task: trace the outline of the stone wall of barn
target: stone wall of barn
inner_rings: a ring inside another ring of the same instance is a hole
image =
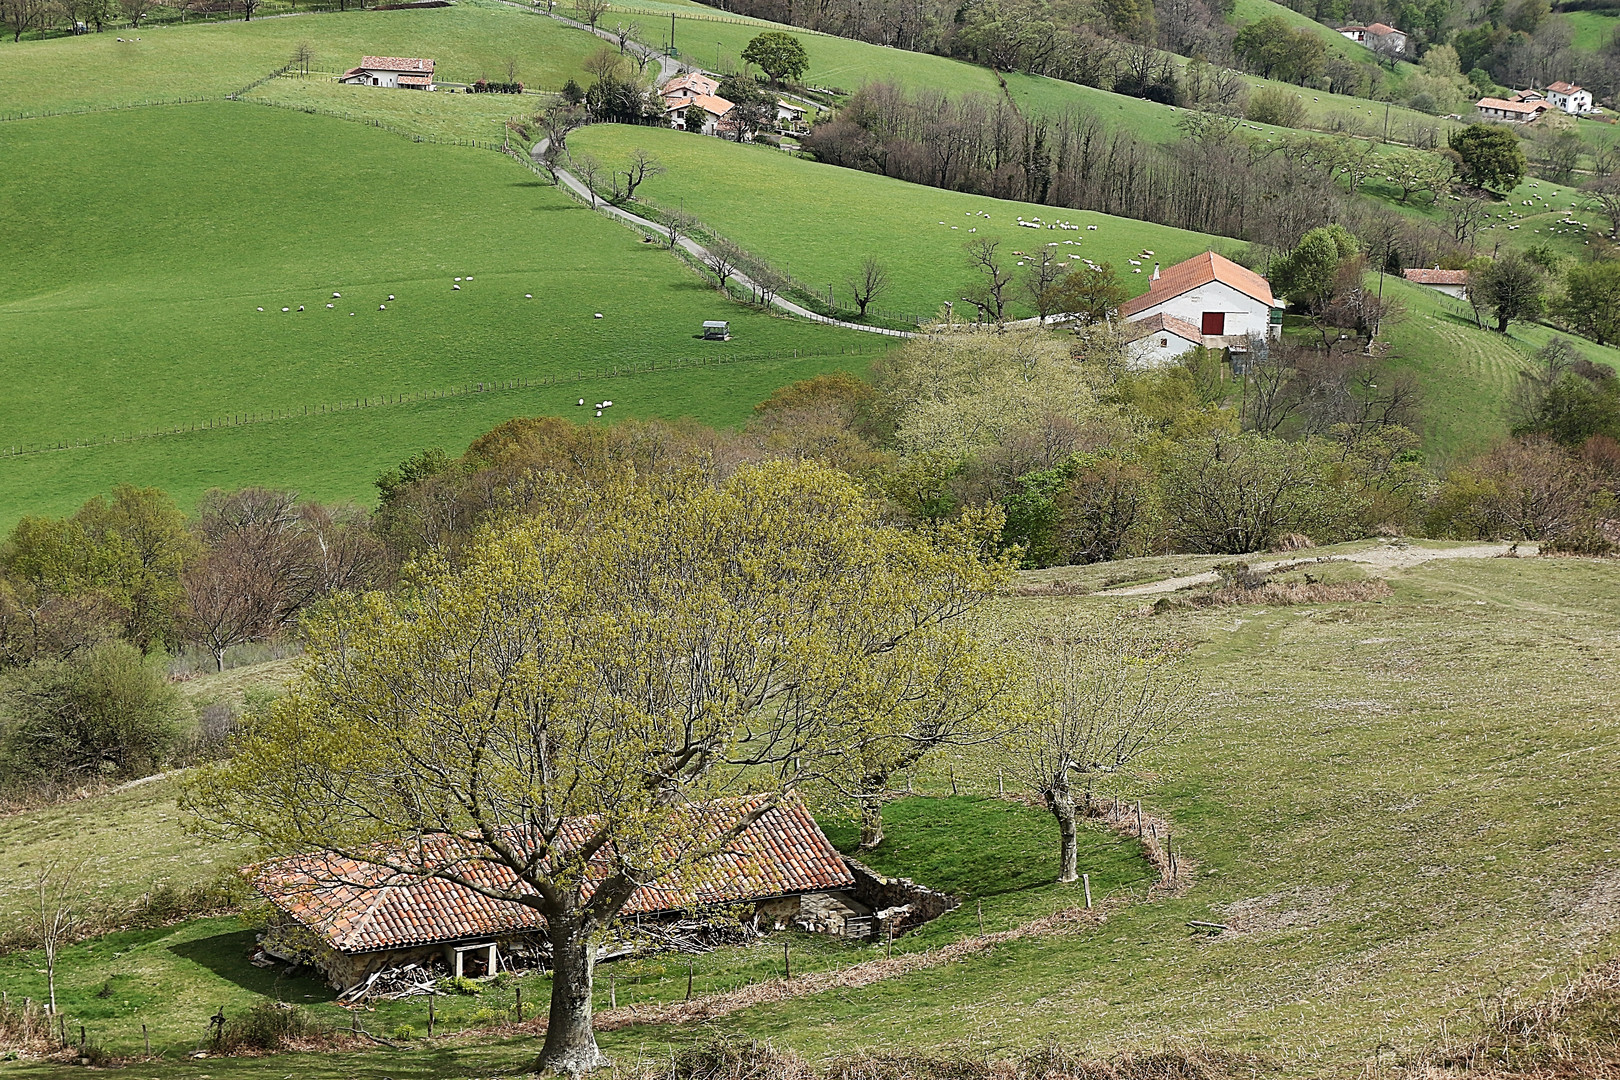
[[[877,936],[884,937],[890,932],[889,923],[893,923],[893,933],[897,937],[960,906],[961,900],[946,893],[930,889],[904,878],[888,878],[855,860],[846,858],[846,863],[855,879],[855,885],[851,892],[855,900],[872,909],[877,919]]]

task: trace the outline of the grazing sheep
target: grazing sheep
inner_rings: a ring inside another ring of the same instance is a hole
[[[336,306],[329,302],[326,306],[327,309],[332,309]]]
[[[582,398],[578,400],[578,405],[582,407],[585,403],[583,398]]]
[[[532,294],[525,294],[525,298],[532,298]]]
[[[257,308],[258,312],[262,312],[265,310],[262,306]]]
[[[395,298],[394,294],[389,294],[388,298],[387,296],[388,301],[393,301]]]
[[[453,285],[453,290],[458,291],[459,291],[461,287],[458,283],[457,285]]]
[[[335,291],[332,295],[334,299],[341,298],[341,293]]]
[[[603,314],[599,312],[594,313],[594,318],[599,319],[603,319]]]

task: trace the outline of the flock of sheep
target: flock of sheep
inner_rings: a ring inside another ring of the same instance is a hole
[[[473,279],[472,275],[453,277],[452,291],[460,291],[462,287],[461,282],[471,283]],[[387,302],[393,302],[396,298],[394,294],[388,294],[384,302],[379,303],[378,311],[387,311]],[[294,310],[289,306],[285,306],[281,308],[281,313],[290,313]],[[334,291],[331,296],[334,300],[342,298],[342,293]],[[328,302],[325,306],[329,309],[336,309],[335,303]],[[296,307],[296,312],[303,312],[305,308],[304,304]],[[532,293],[524,293],[524,299],[533,299]],[[266,312],[266,307],[260,306],[255,309],[259,312]],[[351,317],[357,315],[355,311],[348,312]],[[602,318],[602,314],[596,313],[595,318]]]

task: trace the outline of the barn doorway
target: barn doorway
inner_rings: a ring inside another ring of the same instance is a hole
[[[1225,332],[1224,328],[1225,312],[1202,312],[1202,333],[1207,336],[1222,336]]]

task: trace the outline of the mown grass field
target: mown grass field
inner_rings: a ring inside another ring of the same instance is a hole
[[[893,278],[893,288],[875,302],[880,308],[930,317],[947,301],[958,304],[956,318],[971,317],[972,308],[959,300],[974,280],[963,250],[968,242],[984,236],[1001,238],[1006,255],[1055,242],[1060,254],[1112,262],[1123,283],[1134,292],[1146,291],[1154,260],[1167,266],[1210,248],[1229,252],[1242,243],[1130,219],[951,192],[803,160],[763,146],[748,146],[671,131],[598,124],[570,136],[570,150],[611,164],[641,146],[658,156],[669,170],[640,188],[637,197],[667,208],[683,206],[713,228],[824,293],[829,283],[842,304],[851,303],[844,283],[869,252],[884,262]],[[1031,229],[1015,224],[1019,217],[1079,224],[1078,230]],[[1134,269],[1128,262],[1146,249],[1155,252]],[[773,204],[768,214],[759,212],[765,198]],[[1022,315],[1027,305],[1020,294],[1016,310]],[[1017,274],[1017,255],[1007,265]]]
[[[760,314],[728,300],[668,253],[568,199],[520,165],[489,151],[419,144],[355,123],[241,103],[225,102],[14,122],[0,126],[0,155],[16,165],[0,177],[0,203],[26,210],[0,221],[0,248],[31,253],[0,266],[1,445],[98,439],[136,432],[195,427],[274,410],[301,413],[299,420],[59,453],[0,458],[0,518],[69,507],[121,480],[169,487],[183,501],[210,486],[276,482],[330,495],[362,496],[379,470],[427,444],[452,450],[511,414],[557,411],[602,389],[593,383],[417,403],[302,420],[302,409],[603,369],[611,365],[786,354],[821,358],[778,366],[743,365],[641,377],[640,390],[613,396],[621,415],[693,416],[714,423],[735,423],[779,382],[842,364],[845,350],[884,348],[885,339]],[[703,319],[731,319],[735,338],[723,344],[696,340]]]
[[[1346,1077],[1433,1044],[1443,1030],[1466,1035],[1494,994],[1534,996],[1616,951],[1620,929],[1620,737],[1612,690],[1620,668],[1620,582],[1609,563],[1570,559],[1441,560],[1386,575],[1394,596],[1381,602],[1220,609],[1131,616],[1152,598],[1030,597],[1003,603],[1010,624],[1031,629],[1053,618],[1129,617],[1195,641],[1202,702],[1188,737],[1109,790],[1169,817],[1180,852],[1197,864],[1193,887],[1180,898],[1118,904],[1101,927],[1006,944],[985,955],[873,985],[748,1009],[693,1029],[634,1027],[603,1034],[605,1049],[628,1062],[667,1054],[666,1046],[723,1034],[766,1037],[816,1056],[865,1048],[942,1049],[994,1056],[1053,1043],[1099,1056],[1128,1047],[1206,1044],[1256,1054],[1273,1076]],[[200,1040],[206,1014],[267,991],[314,1004],[323,991],[242,965],[248,935],[228,919],[76,947],[63,963],[71,1016],[90,1016],[92,1034],[127,1046],[138,1016],[164,1027],[164,1046]],[[1043,813],[979,796],[995,789],[994,771],[965,757],[948,763],[971,796],[894,803],[879,867],[985,894],[986,921],[1042,915],[1077,895],[1046,883],[1054,831]],[[421,1077],[511,1074],[529,1061],[534,1042],[490,1032],[470,1041],[352,1054],[207,1061],[208,1076]],[[718,988],[770,973],[781,953],[777,945],[699,958],[698,987]],[[617,983],[621,999],[684,994],[685,963],[677,960]],[[1081,569],[1099,584],[1202,567],[1159,560]],[[1112,843],[1082,855],[1084,865],[1129,891],[1139,881]],[[424,1024],[419,1001],[366,1014],[368,1029]],[[851,962],[871,949],[821,949],[795,938],[807,969]],[[976,932],[971,904],[928,930],[938,941]],[[0,959],[8,985],[38,989],[29,956]],[[169,1057],[141,1066],[143,1077],[198,1076],[203,1069]],[[1189,918],[1229,924],[1232,930],[1210,938],[1187,928]],[[473,999],[441,999],[440,1005],[470,1019]],[[918,786],[939,792],[944,762]],[[503,989],[484,1002],[496,1013],[510,1005]],[[17,1076],[52,1075],[45,1067],[15,1064]]]
[[[448,82],[469,82],[483,76],[504,80],[508,59],[515,61],[518,78],[531,88],[556,90],[570,77],[585,83],[584,60],[602,44],[588,34],[490,0],[465,0],[449,8],[312,14],[247,22],[163,27],[147,30],[0,44],[0,116],[121,105],[156,100],[224,96],[287,64],[299,42],[311,43],[314,68],[338,73],[358,64],[362,55],[426,56],[436,60],[436,78]]]
[[[1570,23],[1573,30],[1573,44],[1575,48],[1590,51],[1601,49],[1611,40],[1616,26],[1620,24],[1620,17],[1611,11],[1573,11],[1562,13],[1562,17]]]
[[[1564,337],[1587,358],[1620,369],[1620,351],[1534,323],[1512,322],[1506,335],[1479,329],[1466,302],[1390,277],[1385,279],[1386,295],[1397,298],[1406,310],[1402,318],[1387,327],[1383,336],[1390,344],[1390,367],[1414,373],[1422,385],[1420,411],[1425,453],[1435,465],[1485,449],[1492,442],[1504,436],[1511,425],[1508,409],[1510,388],[1529,367],[1533,353],[1554,337]]]

